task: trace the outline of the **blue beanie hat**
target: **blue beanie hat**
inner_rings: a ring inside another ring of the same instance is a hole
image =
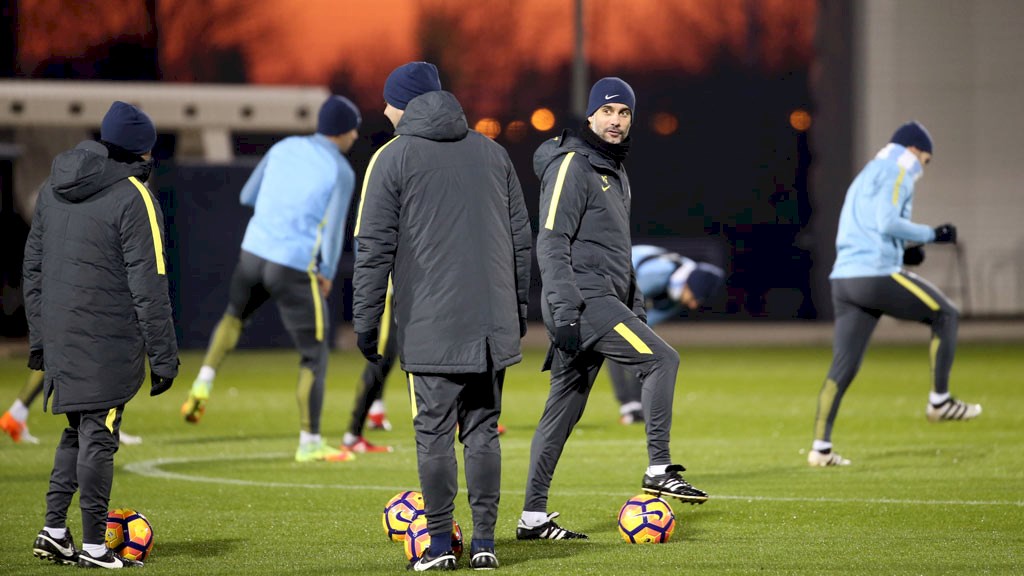
[[[390,73],[385,83],[384,90],[384,98],[387,103],[400,110],[404,110],[409,102],[416,97],[427,92],[438,91],[442,89],[436,65],[426,62],[410,62],[397,68]]]
[[[722,269],[711,264],[705,263],[699,263],[696,268],[692,271],[687,279],[686,283],[694,297],[699,303],[704,303],[711,297],[724,285],[725,281],[724,273]]]
[[[894,133],[890,141],[891,142],[907,147],[913,146],[924,152],[932,153],[933,145],[930,135],[923,125],[915,121],[911,121],[900,126]]]
[[[586,116],[589,118],[602,106],[609,103],[625,104],[631,111],[635,111],[635,96],[633,90],[628,83],[617,77],[605,77],[596,82],[591,89],[589,97]]]
[[[346,133],[359,127],[361,123],[361,116],[358,107],[344,96],[332,95],[324,102],[319,111],[317,129],[318,133],[328,136],[335,136]]]
[[[158,136],[155,127],[149,116],[133,105],[120,101],[115,101],[105,115],[102,121],[100,130],[101,140],[108,142],[135,154],[141,155],[151,152]]]

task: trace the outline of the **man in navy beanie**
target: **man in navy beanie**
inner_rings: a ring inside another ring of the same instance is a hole
[[[605,359],[617,362],[640,374],[645,392],[643,400],[649,465],[640,479],[644,492],[668,495],[696,505],[707,500],[707,494],[691,485],[678,474],[686,469],[672,461],[669,444],[679,354],[647,325],[643,294],[638,288],[631,260],[630,205],[633,193],[624,164],[630,150],[630,133],[637,102],[631,86],[619,77],[605,77],[593,84],[588,100],[586,125],[577,133],[568,130],[541,145],[534,155],[535,172],[541,181],[540,228],[537,239],[537,256],[542,278],[542,310],[551,345],[544,368],[551,371],[549,396],[532,441],[524,507],[517,528],[518,540],[587,538],[585,534],[568,530],[555,523],[558,512],[548,513],[548,497],[554,471],[570,434],[584,412],[590,390]]]
[[[932,157],[933,143],[930,135],[921,123],[912,121],[899,126],[889,141],[862,170],[850,185],[841,211],[836,241],[837,255],[830,277],[835,320],[832,362],[818,397],[813,442],[807,458],[810,467],[847,466],[852,462],[832,450],[832,432],[842,399],[860,368],[873,330],[882,314],[930,326],[932,336],[930,349],[932,384],[924,415],[931,422],[965,421],[978,417],[982,411],[981,405],[964,402],[950,395],[949,379],[957,341],[959,311],[956,306],[932,284],[902,266],[920,264],[924,257],[922,245],[928,243],[957,243],[956,227],[948,223],[935,228],[910,221],[916,183],[923,174]]]
[[[26,316],[29,324],[29,369],[43,372],[43,408],[65,415],[68,421],[57,446],[46,498],[45,524],[33,543],[33,554],[42,560],[93,568],[118,568],[142,565],[106,549],[104,535],[121,422],[127,404],[143,386],[147,359],[150,368],[151,396],[169,390],[178,371],[177,345],[169,299],[163,221],[160,205],[145,184],[152,166],[148,156],[156,139],[154,124],[139,108],[116,101],[101,122],[101,142],[86,141],[54,158],[51,174],[40,190],[31,229],[25,247],[23,275]],[[82,523],[82,551],[78,551],[66,522],[68,509],[77,491]]]
[[[419,96],[427,93],[442,90],[437,68],[434,64],[427,62],[411,62],[397,68],[391,72],[386,80],[384,88],[384,99],[386,103],[385,114],[396,128],[399,121],[410,101]]]
[[[214,330],[203,363],[181,411],[186,422],[198,423],[204,414],[219,364],[236,345],[246,321],[272,297],[276,302],[283,323],[300,354],[296,394],[300,411],[300,436],[294,460],[301,463],[317,461],[343,462],[355,457],[346,449],[330,446],[319,434],[328,358],[328,313],[326,300],[336,274],[355,180],[354,172],[345,156],[356,141],[361,120],[359,109],[347,98],[332,94],[319,109],[316,134],[288,137],[272,146],[245,183],[240,194],[241,203],[254,209],[243,239],[239,259],[231,280],[228,306]]]
[[[428,551],[408,566],[415,571],[456,569],[456,559],[451,546],[452,516],[459,483],[455,448],[456,428],[464,448],[466,481],[473,522],[469,565],[476,570],[498,568],[494,535],[500,497],[501,449],[497,430],[505,369],[521,360],[520,340],[525,331],[532,245],[529,219],[517,175],[506,150],[489,138],[469,128],[463,109],[453,94],[442,90],[436,67],[426,62],[411,62],[392,71],[384,85],[385,114],[395,127],[395,137],[375,152],[365,176],[355,232],[358,243],[353,279],[353,321],[359,349],[370,363],[380,367],[380,334],[388,329],[385,309],[393,313],[397,354],[408,377],[417,449],[417,463],[431,543]],[[386,307],[389,286],[393,286],[393,311]]]
[[[101,141],[107,144],[112,144],[127,152],[140,156],[144,156],[150,153],[156,141],[157,135],[155,127],[151,119],[137,107],[120,101],[115,101],[103,118],[101,125]]]

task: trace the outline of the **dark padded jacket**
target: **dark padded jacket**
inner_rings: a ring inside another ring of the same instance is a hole
[[[570,132],[565,130],[561,135],[542,144],[534,154],[534,169],[541,182],[540,209],[540,228],[537,239],[537,256],[541,274],[543,300],[541,306],[546,327],[552,334],[555,327],[579,321],[583,348],[589,347],[618,323],[636,315],[643,315],[643,296],[636,285],[631,259],[630,208],[631,199],[629,182],[625,169]]]
[[[384,306],[389,274],[393,274],[397,342],[403,369],[413,373],[485,373],[489,368],[501,369],[521,361],[519,317],[525,317],[528,298],[532,247],[530,223],[518,179],[505,149],[477,131],[469,130],[460,104],[451,93],[439,91],[423,94],[410,101],[392,139],[373,155],[365,176],[356,227],[357,251],[354,275],[353,321],[356,332],[366,332],[378,326]]]
[[[40,190],[31,230],[26,245],[23,271],[26,309],[30,334],[30,350],[43,350],[45,371],[44,408],[52,392],[54,413],[107,409],[122,405],[137,393],[145,377],[145,360],[147,355],[153,372],[172,379],[178,371],[177,345],[169,300],[160,205],[143,183],[152,165],[148,162],[122,163],[109,159],[106,146],[88,140],[54,158],[51,174]]]

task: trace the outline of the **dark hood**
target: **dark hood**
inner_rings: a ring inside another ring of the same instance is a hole
[[[589,162],[595,166],[605,167],[611,170],[615,169],[611,162],[569,129],[565,129],[560,136],[545,141],[536,151],[534,155],[534,171],[538,178],[542,179],[547,168],[553,161],[573,151],[587,157]]]
[[[456,141],[465,138],[468,132],[468,124],[463,109],[453,94],[445,91],[435,91],[423,94],[410,101],[396,129],[396,135],[412,135],[435,141]]]
[[[75,203],[89,198],[119,181],[134,176],[143,181],[148,178],[152,163],[148,161],[129,163],[115,162],[109,158],[107,148],[98,142],[92,141],[84,141],[71,150],[59,154],[53,161],[50,177],[50,184],[55,194],[64,200]]]

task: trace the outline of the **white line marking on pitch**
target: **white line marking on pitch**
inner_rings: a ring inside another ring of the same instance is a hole
[[[192,482],[268,488],[292,488],[396,491],[407,490],[407,486],[359,485],[355,484],[319,484],[276,482],[200,476],[163,470],[163,466],[178,464],[233,460],[279,459],[291,457],[290,453],[283,452],[240,456],[226,456],[163,458],[131,463],[124,466],[125,471],[147,477]],[[852,503],[871,504],[925,505],[948,506],[1003,506],[1024,507],[1024,501],[992,500],[925,500],[919,499],[800,497],[723,495],[712,494],[711,499],[766,502]],[[622,492],[571,490],[559,489],[559,496],[621,496]],[[524,494],[522,490],[511,491],[503,489],[503,493]],[[460,491],[466,490],[465,486],[459,486]]]

